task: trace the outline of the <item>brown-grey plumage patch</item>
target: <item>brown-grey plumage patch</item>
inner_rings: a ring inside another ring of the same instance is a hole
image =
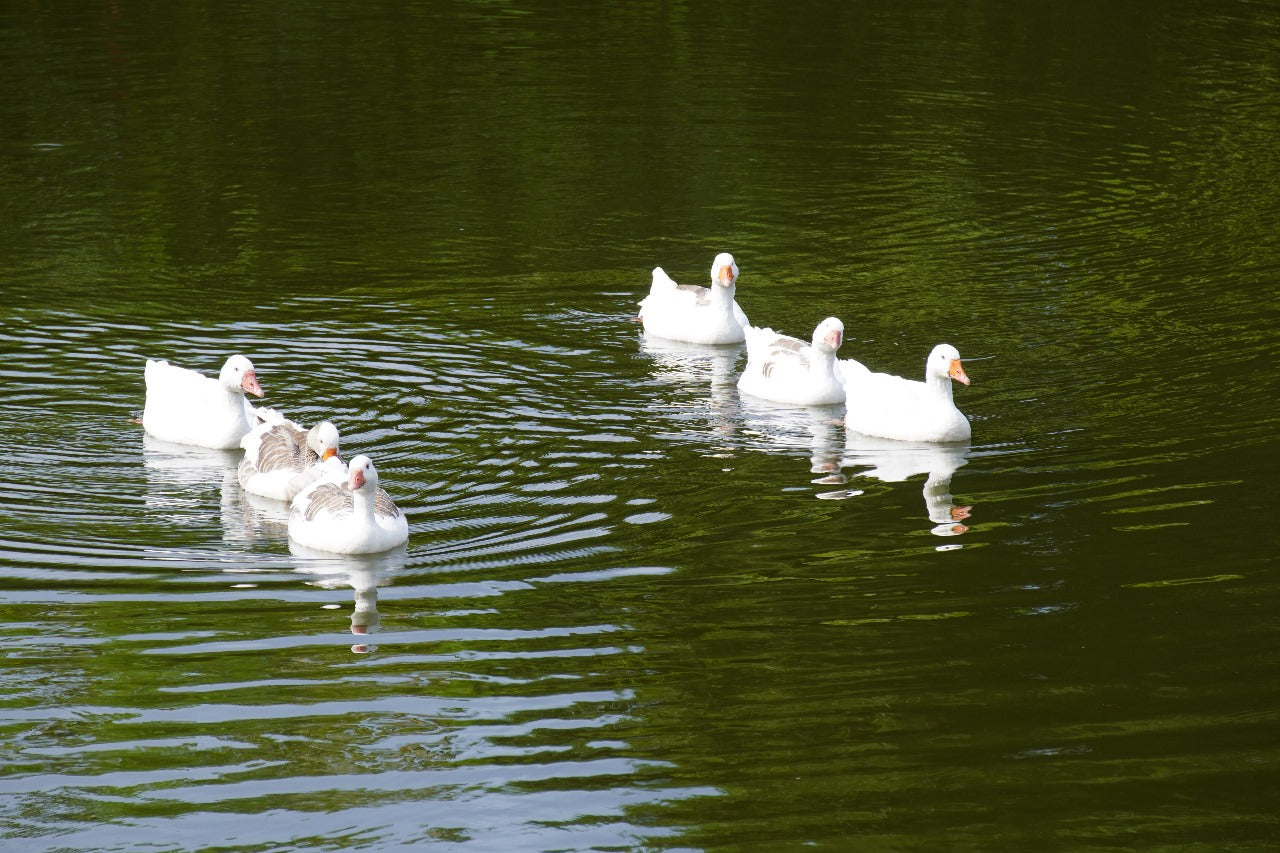
[[[689,292],[695,296],[698,305],[710,304],[710,289],[706,287],[691,285],[677,285],[678,290]]]
[[[788,362],[797,363],[806,372],[809,368],[809,361],[807,349],[808,345],[802,341],[793,337],[779,335],[770,345],[770,355],[776,356],[764,362],[761,369],[764,376],[769,377],[781,361],[777,356],[784,356]]]
[[[354,495],[348,484],[324,483],[313,490],[305,511],[305,516],[308,521],[312,521],[324,511],[337,515],[349,514],[354,511]],[[402,514],[391,497],[385,490],[378,488],[375,494],[374,505],[375,514],[395,518]]]
[[[378,488],[375,497],[375,514],[387,516],[393,518],[400,516],[401,512],[387,492],[381,488]]]
[[[319,458],[305,446],[306,433],[285,424],[278,424],[261,436],[256,467],[260,471],[272,471],[282,469],[301,471]]]
[[[324,512],[336,514],[343,514],[351,512],[354,506],[353,494],[347,484],[323,483],[312,491],[305,510],[305,519],[311,521]]]

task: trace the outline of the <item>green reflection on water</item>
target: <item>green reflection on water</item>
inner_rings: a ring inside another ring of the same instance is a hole
[[[1280,157],[1274,10],[1263,3],[1076,5],[711,4],[179,7],[114,3],[98,8],[21,7],[0,13],[0,289],[9,497],[0,510],[0,606],[10,653],[3,673],[7,838],[116,829],[111,840],[266,849],[451,840],[561,848],[1023,847],[1029,844],[1245,847],[1275,839],[1274,646],[1275,312]],[[885,482],[800,421],[759,419],[731,391],[738,355],[682,361],[643,346],[627,322],[655,264],[690,282],[725,248],[744,270],[739,297],[753,319],[796,334],[830,313],[845,320],[850,356],[911,377],[939,339],[981,356],[958,400],[975,421],[975,447],[948,484],[969,531],[936,537],[920,475]],[[376,634],[351,635],[359,585],[298,573],[278,530],[211,467],[167,471],[127,421],[141,406],[140,363],[155,354],[211,370],[231,348],[254,353],[274,403],[308,421],[334,414],[355,447],[376,448],[414,525],[407,562],[380,578]],[[811,456],[836,456],[844,497],[822,501]]]

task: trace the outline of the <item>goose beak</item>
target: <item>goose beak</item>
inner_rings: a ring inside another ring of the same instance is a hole
[[[826,341],[833,351],[839,350],[842,344],[842,333],[837,330],[833,330],[826,336]]]
[[[718,278],[718,282],[723,286],[727,287],[732,285],[734,281],[732,267],[728,266],[724,266],[720,270]]]
[[[321,461],[326,461],[329,459],[337,456],[337,450],[333,448],[326,448],[323,453],[321,457]]]
[[[950,363],[950,368],[948,374],[952,379],[961,383],[966,386],[970,386],[970,381],[964,370],[960,359],[952,359]]]
[[[350,474],[349,485],[351,489],[355,490],[364,486],[366,481],[363,471],[358,468]]]
[[[242,376],[241,387],[245,392],[250,393],[260,398],[264,396],[264,392],[257,379],[255,371],[248,371]]]

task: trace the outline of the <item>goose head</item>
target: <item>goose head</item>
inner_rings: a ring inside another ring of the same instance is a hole
[[[306,441],[307,447],[325,462],[330,458],[338,456],[340,443],[338,430],[331,422],[326,420],[315,425],[308,431]]]
[[[734,286],[739,275],[739,271],[732,255],[728,253],[719,253],[714,260],[710,272],[712,284],[730,288]]]
[[[815,328],[812,340],[812,345],[815,350],[821,350],[835,353],[842,346],[844,329],[842,321],[833,317],[828,317]]]
[[[348,484],[354,493],[363,490],[375,491],[378,484],[378,475],[370,458],[363,454],[356,457],[350,462],[348,472]]]
[[[951,379],[967,386],[971,384],[963,368],[960,356],[956,348],[948,344],[938,344],[931,352],[927,360],[926,373],[928,378]]]
[[[265,395],[257,379],[255,368],[249,359],[241,355],[232,355],[224,364],[219,375],[219,382],[228,391],[246,392],[260,398]]]

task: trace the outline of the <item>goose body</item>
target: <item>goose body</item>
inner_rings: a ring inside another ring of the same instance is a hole
[[[369,456],[359,455],[350,462],[346,479],[340,482],[322,481],[313,483],[298,494],[291,504],[288,526],[289,539],[305,547],[327,552],[343,554],[362,554],[386,551],[404,544],[408,536],[407,519],[388,494],[378,486],[378,475]]]
[[[970,381],[963,369],[958,350],[947,344],[939,344],[928,355],[924,382],[871,371],[860,363],[852,360],[841,361],[839,365],[847,395],[846,428],[861,434],[904,441],[931,442],[948,442],[967,441],[971,436],[970,422],[954,404],[952,380],[968,385]]]
[[[843,324],[837,318],[829,317],[817,325],[810,344],[767,328],[746,327],[747,364],[738,382],[740,392],[787,405],[809,406],[837,404],[845,401],[845,389],[836,373],[835,357],[843,339]]]
[[[338,456],[340,439],[337,428],[327,419],[305,431],[293,422],[281,418],[255,426],[240,442],[246,452],[237,469],[239,483],[247,492],[276,500],[290,501],[307,486],[320,479],[343,480],[348,470]]]
[[[196,371],[174,366],[163,360],[147,360],[145,370],[146,399],[142,421],[145,430],[154,437],[170,442],[219,449],[237,448],[241,440],[258,421],[255,411],[245,397],[246,393],[263,397],[253,364],[245,356],[233,355],[226,361],[217,378],[208,377]]]
[[[676,284],[660,266],[653,269],[650,293],[640,302],[639,318],[647,335],[666,339],[698,344],[734,344],[744,341],[744,329],[748,324],[747,317],[735,300],[738,269],[731,254],[721,253],[715,257],[710,273],[711,287]]]

